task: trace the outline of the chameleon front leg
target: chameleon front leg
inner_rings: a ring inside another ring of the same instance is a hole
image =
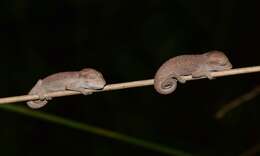
[[[192,72],[192,76],[193,78],[197,78],[204,77],[204,76],[211,80],[214,79],[214,78],[211,73],[210,71],[206,70],[203,68],[198,68],[196,71]]]
[[[75,83],[72,83],[66,86],[67,91],[68,90],[77,91],[83,94],[84,95],[89,95],[93,93],[93,92],[86,91],[85,88],[84,88],[80,86],[81,84],[77,82],[73,82]]]

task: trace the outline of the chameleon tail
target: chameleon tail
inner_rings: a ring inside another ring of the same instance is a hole
[[[157,92],[161,94],[165,94],[164,95],[172,93],[174,90],[175,92],[175,90],[177,86],[177,80],[172,77],[167,77],[166,79],[162,80],[155,78],[154,83],[154,87]]]
[[[30,108],[34,109],[38,109],[46,105],[48,102],[47,100],[35,100],[33,101],[28,101],[27,104]]]

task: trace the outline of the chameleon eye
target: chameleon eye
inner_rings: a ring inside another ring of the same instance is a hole
[[[211,57],[209,61],[209,64],[216,65],[222,65],[220,66],[227,64],[228,60],[226,58],[220,57]]]
[[[220,65],[226,65],[228,61],[226,60],[228,59],[221,59],[219,62]]]

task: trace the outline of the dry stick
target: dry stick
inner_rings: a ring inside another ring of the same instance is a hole
[[[215,116],[217,119],[221,119],[222,118],[228,113],[234,109],[240,106],[240,105],[245,103],[253,99],[259,95],[260,93],[260,85],[257,86],[253,89],[245,94],[242,95],[234,99],[228,103],[224,105],[223,106],[220,110],[218,110]]]
[[[258,144],[254,146],[249,149],[240,155],[241,156],[256,156],[256,155],[260,150],[260,144]]]
[[[154,81],[153,79],[148,79],[150,80],[144,80],[128,82],[123,83],[111,84],[105,86],[103,90],[92,90],[86,89],[86,91],[93,92],[98,92],[116,90],[130,88],[140,87],[144,86],[148,86],[153,85]],[[256,66],[252,67],[239,68],[235,69],[221,71],[211,73],[213,77],[219,77],[232,75],[243,74],[247,73],[260,72],[260,66]],[[12,97],[0,98],[0,104],[2,104],[18,102],[33,100],[35,100],[39,99],[39,96],[37,95],[25,95],[21,96],[16,96]],[[59,92],[54,92],[46,94],[46,96],[51,97],[57,97],[74,95],[81,94],[80,92],[72,91],[57,91]],[[192,78],[192,76],[183,76],[183,79],[188,80],[195,80],[205,78],[207,77],[197,78]]]

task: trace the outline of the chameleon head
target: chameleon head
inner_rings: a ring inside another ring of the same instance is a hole
[[[215,71],[231,69],[232,68],[232,64],[230,62],[228,58],[224,53],[220,51],[214,50],[215,51],[211,51],[204,54],[205,55],[207,59],[205,60],[207,60],[206,64],[208,65],[209,70]]]
[[[84,82],[85,88],[92,89],[103,89],[106,84],[106,82],[102,74],[98,71],[94,69],[90,68],[85,68],[80,71],[80,76]]]

